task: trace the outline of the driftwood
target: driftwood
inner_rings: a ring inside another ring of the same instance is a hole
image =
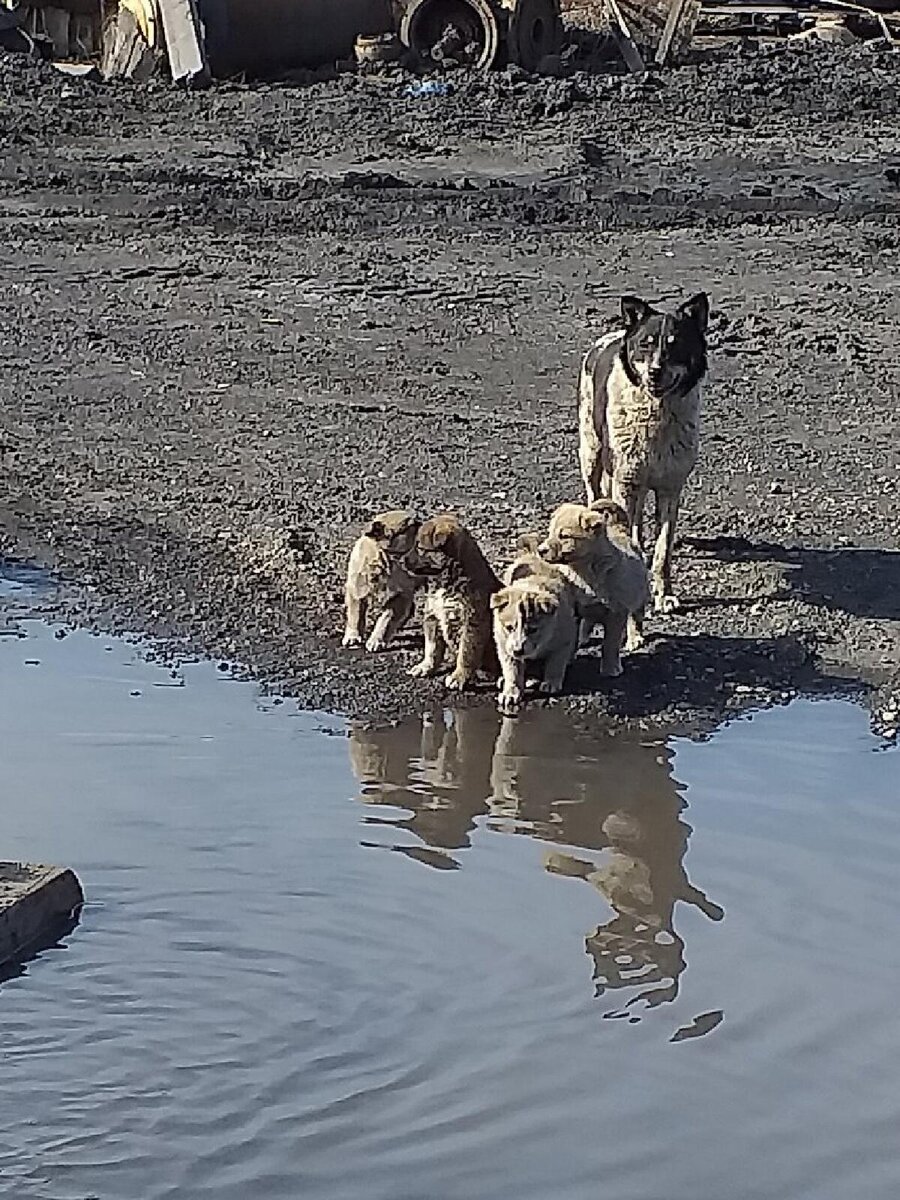
[[[150,78],[157,67],[158,56],[146,41],[135,16],[129,9],[116,6],[113,12],[108,15],[104,23],[102,40],[101,71],[104,78],[127,78],[144,81]]]

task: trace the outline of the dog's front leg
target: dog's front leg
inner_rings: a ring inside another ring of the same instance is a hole
[[[681,606],[678,597],[671,592],[671,564],[680,496],[680,489],[675,491],[656,492],[656,510],[658,529],[652,564],[652,583],[656,610],[663,613],[675,611]]]
[[[612,497],[627,513],[632,538],[642,552],[644,547],[643,532],[643,516],[647,493],[647,487],[629,480],[613,478]]]
[[[610,611],[607,615],[604,622],[604,637],[601,658],[601,672],[604,676],[616,677],[622,674],[621,653],[628,619],[627,614]]]
[[[598,603],[588,604],[582,600],[577,609],[579,618],[578,628],[577,647],[582,648],[589,644],[597,625],[602,623],[605,617],[606,608]]]
[[[445,652],[445,641],[437,615],[426,610],[423,623],[424,645],[423,659],[409,670],[409,675],[416,677],[426,677],[433,676],[439,673]]]
[[[362,645],[367,604],[366,599],[357,597],[353,591],[348,587],[345,593],[346,623],[342,643],[346,647],[353,647]]]
[[[644,610],[640,612],[629,614],[627,622],[627,637],[625,647],[626,651],[630,653],[638,650],[642,648],[645,641],[643,631]]]
[[[500,713],[506,716],[516,716],[521,710],[524,697],[526,668],[525,661],[521,659],[515,659],[508,655],[501,653],[500,658],[502,677],[502,689],[499,694],[497,707]]]
[[[445,678],[445,685],[449,690],[462,691],[474,681],[478,670],[484,658],[486,641],[483,631],[475,622],[466,622],[460,632],[455,669]]]
[[[555,695],[563,690],[566,674],[570,663],[575,654],[578,642],[577,627],[573,624],[572,635],[563,641],[559,646],[549,653],[545,661],[541,689],[544,694]]]
[[[366,644],[366,648],[371,652],[377,652],[385,648],[388,643],[400,628],[405,624],[412,612],[414,604],[413,597],[406,593],[400,593],[389,598],[375,625],[373,630]]]
[[[604,473],[602,459],[602,449],[600,441],[595,432],[588,433],[582,432],[579,444],[579,456],[581,471],[586,493],[588,507],[603,494],[603,485]]]

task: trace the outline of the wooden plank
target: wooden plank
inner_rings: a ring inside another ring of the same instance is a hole
[[[159,4],[168,57],[173,80],[193,86],[202,86],[209,82],[210,75],[201,23],[193,0],[159,0]]]
[[[689,0],[671,0],[667,17],[660,41],[657,47],[655,58],[656,64],[660,66],[664,65],[689,3]]]
[[[646,67],[639,51],[632,37],[627,24],[616,0],[608,0],[609,8],[617,26],[613,30],[619,50],[630,71],[635,74],[641,74],[646,71]]]
[[[0,965],[20,961],[45,944],[52,944],[75,920],[84,900],[81,886],[72,870],[44,865],[0,862]]]

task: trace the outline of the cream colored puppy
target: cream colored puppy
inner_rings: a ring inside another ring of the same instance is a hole
[[[601,662],[603,673],[612,676],[621,674],[621,655],[626,629],[630,627],[629,649],[636,649],[642,642],[641,622],[649,596],[649,576],[643,558],[631,537],[627,514],[613,501],[599,500],[590,508],[576,504],[563,504],[552,514],[547,538],[538,546],[541,558],[563,571],[580,594],[579,613],[585,623],[603,623],[604,637]]]
[[[527,573],[516,578],[491,597],[494,639],[501,670],[498,710],[505,715],[514,716],[520,711],[525,698],[526,674],[529,668],[536,668],[541,674],[540,690],[546,694],[556,694],[562,690],[567,669],[578,646],[578,621],[570,587],[563,575],[533,555],[527,566]],[[507,573],[514,574],[517,563]]]

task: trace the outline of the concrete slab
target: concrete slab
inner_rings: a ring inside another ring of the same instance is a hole
[[[86,62],[54,60],[50,66],[60,73],[74,78],[81,79],[91,82],[102,82],[102,75],[98,68],[92,63]]]
[[[49,944],[64,932],[77,916],[84,900],[82,887],[72,870],[46,865],[0,862],[0,966],[26,957],[44,944]]]

